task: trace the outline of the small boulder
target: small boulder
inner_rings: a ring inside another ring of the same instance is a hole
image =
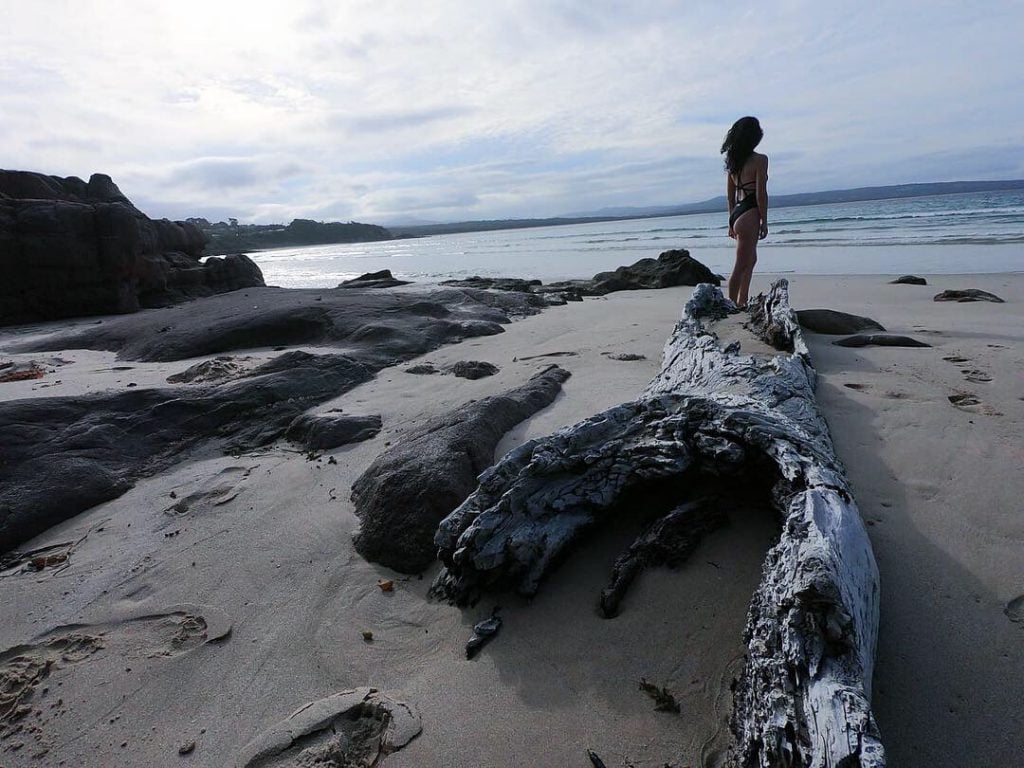
[[[499,372],[499,368],[491,363],[483,361],[460,361],[451,366],[450,371],[454,376],[470,379],[478,379],[493,375]]]
[[[336,287],[340,288],[384,288],[410,284],[410,281],[401,280],[394,278],[389,268],[371,273],[366,273],[355,278],[344,281]]]
[[[863,331],[885,331],[884,327],[870,318],[850,314],[827,309],[808,309],[797,311],[798,320],[801,326],[813,332],[828,335],[843,335],[857,333]]]
[[[380,415],[359,416],[330,413],[318,415],[306,414],[298,416],[288,427],[285,435],[287,439],[300,444],[308,451],[330,450],[346,444],[364,441],[377,435],[382,427],[382,420]]]
[[[418,375],[429,375],[438,374],[439,370],[433,365],[428,363],[426,364],[417,364],[405,369],[406,373]]]
[[[620,267],[614,271],[598,273],[593,278],[595,289],[600,295],[615,291],[653,289],[680,286],[695,286],[701,283],[720,284],[720,278],[703,264],[690,256],[686,249],[676,249],[662,252],[657,259],[648,258],[640,260],[629,266]]]
[[[991,293],[977,289],[973,289],[954,290],[952,289],[943,291],[934,297],[934,301],[938,302],[953,301],[962,303],[967,302],[985,301],[997,303],[1004,303],[1003,299]]]

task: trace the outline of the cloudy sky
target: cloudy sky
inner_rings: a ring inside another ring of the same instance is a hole
[[[1021,0],[848,2],[840,0],[779,0],[775,2],[551,0],[293,0],[273,3],[176,0],[0,0],[0,168],[33,170],[64,176],[107,172],[137,205],[152,216],[226,218],[252,222],[288,221],[296,217],[381,223],[542,216],[625,205],[642,206],[692,202],[724,193],[719,147],[728,125],[745,113],[759,116],[767,134],[761,148],[771,156],[771,191],[781,193],[920,181],[1024,178],[1024,73],[1021,44],[1024,10]]]

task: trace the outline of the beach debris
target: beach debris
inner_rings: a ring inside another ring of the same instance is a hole
[[[604,526],[634,521],[649,497],[682,501],[743,486],[748,498],[771,508],[780,521],[776,543],[768,551],[744,626],[745,660],[732,690],[730,761],[738,765],[853,765],[882,768],[885,756],[868,693],[873,667],[879,615],[879,574],[869,538],[814,393],[817,379],[795,314],[789,305],[788,281],[779,278],[768,293],[750,300],[750,320],[737,330],[775,348],[775,354],[735,355],[719,343],[709,325],[726,303],[720,290],[706,284],[696,287],[666,345],[661,369],[636,400],[615,406],[514,449],[479,477],[478,489],[439,523],[434,541],[444,566],[435,579],[430,594],[463,606],[486,594],[513,591],[526,598],[536,595],[552,570]]]
[[[889,282],[891,284],[902,284],[923,285],[927,285],[927,282],[925,278],[913,275],[903,275]]]
[[[655,711],[670,712],[678,714],[681,710],[679,703],[666,687],[659,687],[652,683],[648,682],[645,678],[641,678],[639,685],[639,689],[645,693],[655,701]]]
[[[473,635],[467,643],[465,650],[467,659],[473,659],[479,652],[499,631],[502,625],[502,619],[498,614],[500,610],[500,606],[493,609],[490,617],[475,624],[473,628]]]
[[[800,326],[813,332],[825,335],[842,335],[853,334],[865,331],[883,331],[887,330],[873,319],[828,309],[808,309],[795,311]]]
[[[887,334],[857,334],[843,339],[832,341],[833,345],[848,347],[885,346],[896,347],[930,348],[930,344],[906,336]]]
[[[14,550],[0,556],[0,573],[11,570],[19,566],[24,566],[21,572],[38,572],[48,568],[64,565],[68,563],[72,550],[76,542],[66,542],[50,545],[24,552]]]
[[[46,374],[46,370],[33,361],[29,363],[6,363],[0,366],[0,383],[9,383],[28,380],[40,379]]]
[[[986,301],[996,303],[1005,303],[1003,299],[989,292],[978,289],[971,288],[958,290],[950,289],[944,291],[936,295],[933,300],[937,302],[946,302],[950,301],[963,303],[968,302]]]
[[[365,767],[379,765],[382,758],[403,748],[422,732],[421,716],[410,704],[394,699],[374,688],[364,687],[340,692],[305,704],[289,716],[260,734],[242,749],[231,764],[237,768],[266,768],[272,765],[313,765]]]
[[[453,364],[449,369],[451,374],[458,377],[474,380],[494,375],[499,372],[499,368],[494,364],[484,361],[460,361]]]
[[[618,361],[639,361],[647,359],[645,355],[634,353],[616,353],[604,352],[602,354],[610,359]]]
[[[602,759],[593,751],[587,748],[586,754],[591,763],[594,768],[606,768],[606,766]]]
[[[373,642],[374,638],[373,631],[364,630],[360,633],[364,642],[369,643]]]
[[[417,375],[430,375],[437,374],[440,372],[433,364],[427,363],[410,366],[411,367],[405,369],[405,373]]]
[[[377,581],[377,585],[383,593],[389,593],[394,591],[394,581],[390,579],[380,579]]]
[[[527,361],[537,359],[553,357],[558,357],[577,356],[579,352],[571,351],[557,351],[555,352],[545,353],[536,355],[519,357],[515,358],[514,361]]]
[[[195,740],[190,740],[179,745],[178,750],[178,754],[183,756],[191,753],[195,750],[196,744]]]

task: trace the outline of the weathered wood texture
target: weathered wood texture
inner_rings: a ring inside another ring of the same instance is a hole
[[[488,589],[514,589],[526,596],[535,593],[548,570],[584,533],[612,515],[642,515],[629,501],[652,484],[673,495],[676,508],[715,485],[762,490],[781,520],[780,539],[767,555],[762,581],[752,599],[745,634],[749,655],[734,695],[732,762],[739,766],[883,767],[884,753],[870,707],[870,686],[878,625],[879,577],[870,544],[814,395],[815,375],[793,311],[789,307],[787,282],[782,280],[753,302],[749,327],[782,353],[745,356],[735,342],[722,348],[708,323],[727,315],[720,291],[709,285],[698,286],[665,348],[662,369],[639,398],[515,449],[481,476],[478,489],[440,524],[435,540],[445,566],[435,582],[434,593],[463,604]],[[681,522],[677,511],[662,527],[677,536]]]

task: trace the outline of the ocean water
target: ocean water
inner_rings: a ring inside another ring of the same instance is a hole
[[[716,213],[445,235],[382,242],[274,249],[250,254],[263,271],[267,284],[289,287],[335,287],[340,281],[387,268],[397,277],[427,283],[475,275],[537,278],[546,281],[588,277],[675,248],[684,248],[716,272],[727,274],[734,260],[734,243],[728,237],[726,214]],[[758,246],[758,271],[772,273],[839,274],[907,274],[1015,272],[1024,270],[1024,190],[923,197],[771,209],[769,237]]]

